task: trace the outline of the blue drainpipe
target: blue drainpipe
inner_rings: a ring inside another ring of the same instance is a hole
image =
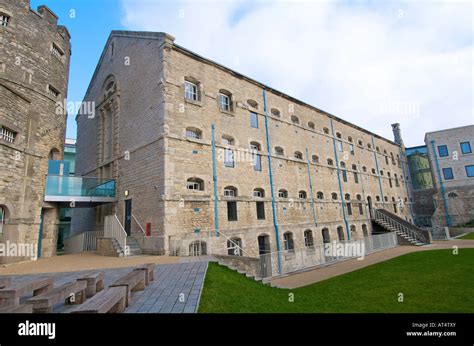
[[[213,169],[214,199],[214,221],[216,233],[216,237],[219,237],[218,211],[218,205],[217,184],[216,162],[215,137],[215,125],[213,124],[211,125],[212,141],[212,151]]]
[[[307,165],[308,171],[309,184],[310,188],[311,200],[312,212],[315,226],[317,226],[317,220],[315,211],[314,200],[313,188],[312,184],[312,180],[310,170],[310,164],[308,152],[308,148],[306,148]]]
[[[333,147],[335,156],[336,164],[336,169],[339,187],[341,197],[342,207],[343,216],[346,228],[346,232],[348,237],[348,240],[350,240],[350,234],[348,222],[345,211],[345,205],[344,198],[341,181],[340,177],[340,173],[338,157],[336,146],[336,141],[335,137],[333,124],[333,120],[331,118],[331,128],[333,140]]]
[[[372,135],[371,139],[374,152],[374,156],[375,160],[377,173],[378,175],[378,179],[380,190],[382,202],[382,204],[385,210],[385,200],[383,192],[382,184],[381,180],[380,173],[377,156],[376,146],[375,145],[374,138]]]
[[[436,164],[438,176],[440,183],[441,190],[445,212],[445,217],[447,226],[451,226],[452,224],[448,209],[448,203],[445,195],[445,191],[441,173],[441,171],[438,159],[435,148],[435,141],[431,139],[431,143],[432,149]]]
[[[275,232],[276,238],[276,242],[278,254],[278,268],[280,275],[282,272],[282,268],[280,248],[279,228],[277,220],[275,205],[274,189],[273,180],[272,168],[271,153],[271,146],[269,133],[268,122],[268,112],[267,108],[266,93],[263,89],[264,110],[265,114],[265,126],[266,134],[267,150],[269,170],[270,190],[271,190],[272,208],[273,221]]]

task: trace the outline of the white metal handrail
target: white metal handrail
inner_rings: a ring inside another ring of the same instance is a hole
[[[132,216],[133,219],[137,224],[141,230],[144,235],[146,235],[146,232],[145,231],[133,213]]]
[[[104,223],[104,238],[115,238],[119,243],[124,250],[126,249],[127,239],[127,234],[125,230],[121,224],[116,214],[112,215],[105,216]]]

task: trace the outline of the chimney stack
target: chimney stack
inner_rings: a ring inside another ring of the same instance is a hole
[[[394,136],[394,141],[398,144],[403,147],[404,145],[403,140],[401,134],[400,125],[399,123],[395,123],[391,125]]]

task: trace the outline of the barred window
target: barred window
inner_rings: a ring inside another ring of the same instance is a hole
[[[17,134],[18,133],[5,127],[1,125],[0,126],[0,139],[1,139],[10,143],[13,143],[15,140]]]
[[[10,16],[7,15],[3,13],[0,13],[0,26],[8,26],[10,21]]]

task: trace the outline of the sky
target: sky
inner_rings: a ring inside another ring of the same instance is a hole
[[[72,36],[72,52],[68,99],[75,102],[82,100],[108,36],[111,30],[137,30],[166,32],[174,36],[176,43],[278,90],[389,139],[393,139],[391,123],[401,123],[402,135],[406,146],[423,145],[424,133],[443,129],[474,124],[473,3],[469,1],[348,1],[198,0],[31,0],[32,8],[44,3],[58,15],[60,24],[67,26]],[[67,138],[76,138],[75,115],[68,116]]]

